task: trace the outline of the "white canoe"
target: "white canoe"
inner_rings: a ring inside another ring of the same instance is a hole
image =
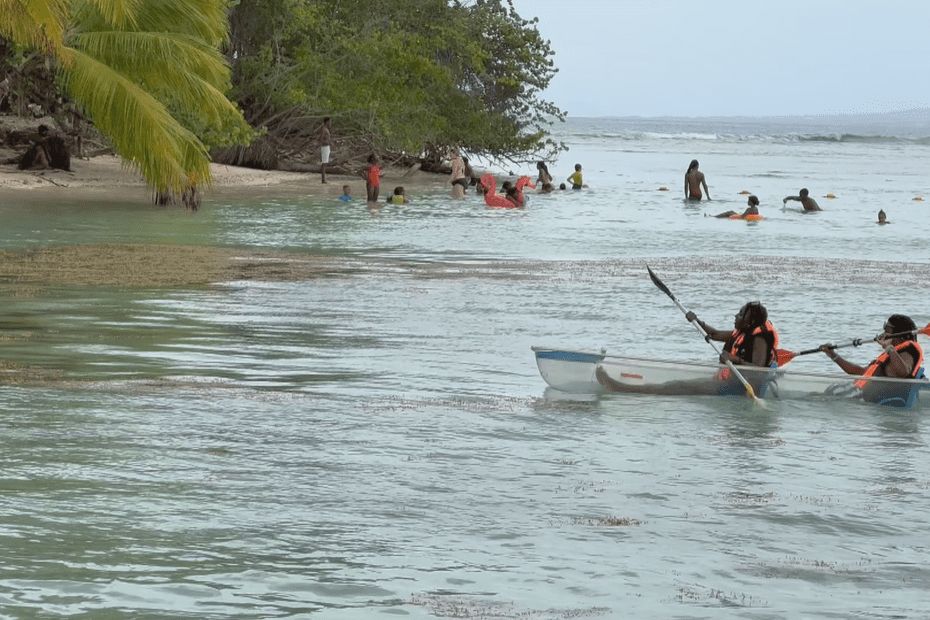
[[[733,379],[723,379],[720,374],[727,369],[724,365],[683,362],[607,355],[605,351],[598,352],[532,347],[540,374],[548,385],[562,392],[593,394],[611,391],[626,391],[635,393],[743,395],[744,391],[741,385]],[[862,387],[855,385],[863,377],[834,373],[813,373],[780,368],[765,368],[738,366],[739,370],[761,397],[783,399],[861,399],[889,406],[912,407],[917,403],[920,389],[930,389],[930,382],[925,378],[915,379],[899,379],[883,377],[868,378]]]

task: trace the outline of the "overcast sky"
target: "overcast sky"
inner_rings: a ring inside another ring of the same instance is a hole
[[[930,3],[925,0],[713,0],[687,2],[679,0],[513,0],[522,17],[538,17],[541,34],[552,42],[558,72],[545,95],[572,116],[704,116],[866,113],[930,107]]]

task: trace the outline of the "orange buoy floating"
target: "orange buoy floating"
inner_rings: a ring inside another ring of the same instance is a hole
[[[922,196],[916,196],[911,200],[916,201],[918,201],[919,202],[924,200]]]
[[[749,195],[752,193],[746,190],[743,190],[738,193],[740,195]]]
[[[669,191],[668,187],[664,186],[660,186],[657,191]]]
[[[831,193],[828,193],[823,196],[823,197],[829,199],[834,199],[836,198],[835,194]]]
[[[765,218],[760,214],[750,214],[748,215],[733,215],[729,216],[729,219],[734,220],[759,221],[763,220]]]

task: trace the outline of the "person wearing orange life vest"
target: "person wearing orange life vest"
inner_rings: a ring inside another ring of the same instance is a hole
[[[775,361],[775,351],[779,343],[777,331],[768,319],[767,310],[760,302],[754,301],[745,304],[735,316],[733,330],[717,330],[701,320],[692,312],[686,312],[686,319],[697,322],[705,332],[709,339],[724,342],[723,350],[720,357],[721,364],[726,360],[739,365],[770,367]],[[598,366],[595,372],[595,378],[606,390],[617,392],[633,391],[643,393],[674,395],[729,395],[744,394],[745,390],[740,381],[730,373],[729,368],[720,369],[710,380],[691,380],[673,381],[651,387],[628,385],[612,379],[602,367]],[[767,372],[746,374],[744,378],[752,385],[756,393],[762,394],[768,381]]]
[[[847,374],[860,375],[865,378],[856,382],[856,386],[862,389],[864,400],[873,400],[882,396],[881,394],[871,394],[882,388],[870,389],[871,385],[865,377],[917,378],[923,364],[923,351],[917,340],[917,327],[913,320],[905,315],[893,314],[886,321],[883,327],[883,332],[876,340],[884,349],[883,353],[871,361],[867,366],[863,367],[849,361],[838,355],[832,344],[823,344],[819,348]]]
[[[696,321],[712,340],[724,342],[723,350],[720,357],[720,362],[729,361],[736,365],[744,364],[765,367],[771,366],[775,359],[775,351],[779,345],[778,332],[769,320],[766,308],[758,301],[745,303],[735,316],[733,330],[718,330],[707,324],[690,311],[685,316],[689,322]]]

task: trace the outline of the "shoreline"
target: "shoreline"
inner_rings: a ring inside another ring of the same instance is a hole
[[[151,204],[151,191],[142,176],[127,167],[118,156],[102,155],[87,159],[72,158],[72,172],[54,169],[38,170],[19,170],[13,165],[0,165],[0,191],[6,199],[39,196],[59,195],[78,201],[83,197],[105,193],[132,202]],[[204,199],[232,193],[275,188],[308,196],[335,199],[341,194],[343,185],[350,185],[352,194],[357,199],[365,197],[365,180],[360,176],[336,175],[328,174],[328,184],[321,183],[319,173],[264,170],[211,163],[212,184],[203,189]],[[404,168],[386,168],[382,181],[382,193],[398,185],[415,189],[434,189],[446,187],[446,176]]]

